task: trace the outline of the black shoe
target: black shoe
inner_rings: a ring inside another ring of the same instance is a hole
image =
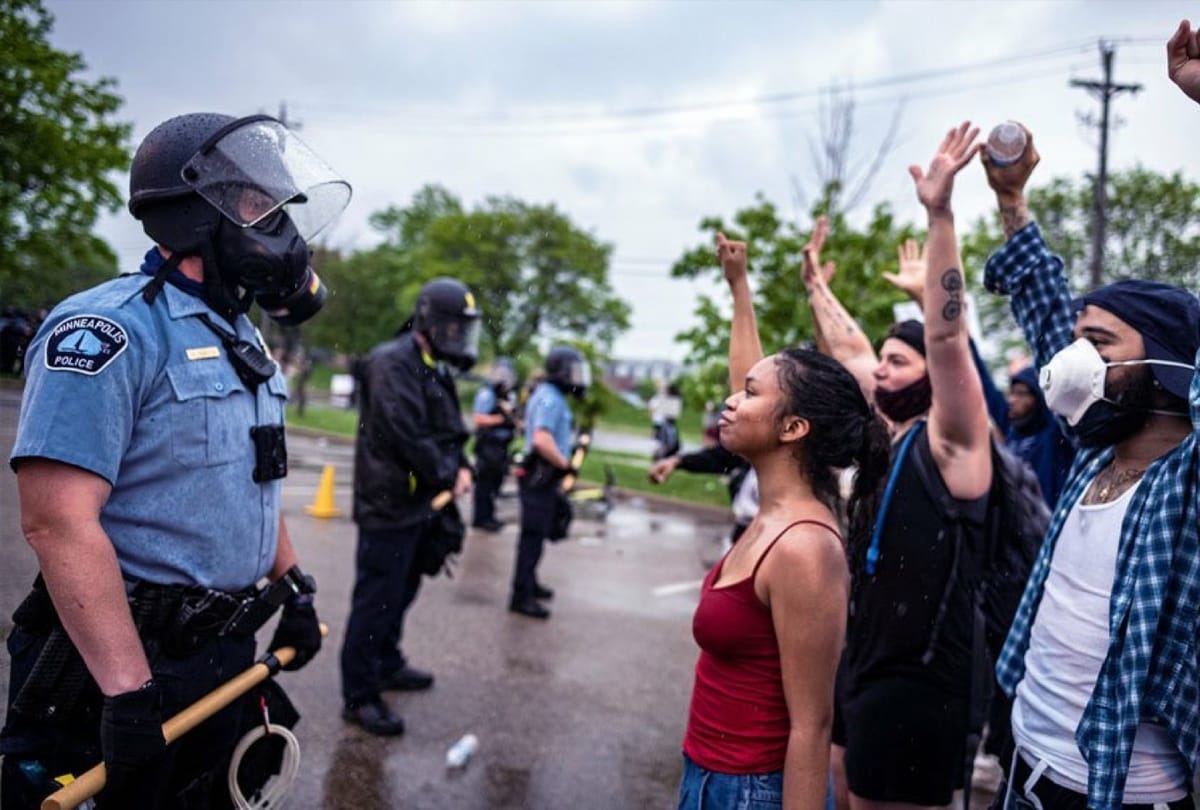
[[[550,611],[532,597],[527,597],[520,599],[515,598],[510,602],[509,611],[516,613],[532,618],[547,620],[550,616]]]
[[[535,583],[533,590],[533,594],[536,599],[541,600],[551,600],[554,596],[554,591],[551,589],[539,583]]]
[[[494,533],[503,529],[506,524],[493,518],[492,520],[473,523],[471,527]]]
[[[383,701],[365,704],[355,707],[346,707],[343,711],[343,720],[360,726],[369,733],[380,736],[398,736],[404,733],[405,727],[403,719],[393,714]]]
[[[382,678],[380,682],[380,689],[391,691],[418,691],[430,688],[434,681],[434,676],[430,673],[405,665],[400,669]]]

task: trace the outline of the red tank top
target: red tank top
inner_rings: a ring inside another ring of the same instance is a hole
[[[834,529],[819,521],[803,520],[791,523],[772,540],[755,565],[750,576],[738,582],[714,589],[726,558],[718,562],[705,578],[693,622],[693,635],[700,649],[683,748],[688,757],[707,770],[731,774],[763,774],[783,769],[790,728],[789,717],[783,689],[779,648],[769,608],[758,599],[754,589],[755,576],[765,557],[788,530],[804,522],[819,525],[837,534]]]

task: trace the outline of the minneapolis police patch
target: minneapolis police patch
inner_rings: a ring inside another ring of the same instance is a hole
[[[54,327],[45,343],[45,367],[55,371],[70,371],[87,375],[94,375],[99,373],[127,348],[128,338],[125,329],[110,319],[95,315],[78,315],[67,318]]]

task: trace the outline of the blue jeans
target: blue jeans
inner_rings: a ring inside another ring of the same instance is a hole
[[[780,810],[782,806],[782,771],[763,774],[742,775],[718,773],[699,766],[684,754],[684,769],[679,792],[678,810]]]

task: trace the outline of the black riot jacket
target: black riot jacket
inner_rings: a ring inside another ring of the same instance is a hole
[[[453,487],[459,467],[470,467],[462,449],[469,435],[463,422],[454,381],[441,363],[432,365],[424,359],[413,332],[407,331],[375,347],[363,361],[360,376],[360,423],[356,441],[353,518],[362,528],[374,530],[407,527],[433,515],[430,504],[436,493]]]

